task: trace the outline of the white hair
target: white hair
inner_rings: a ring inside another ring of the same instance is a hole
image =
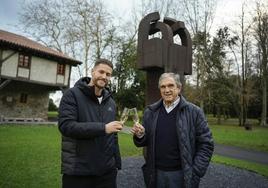
[[[160,76],[158,84],[159,89],[160,88],[160,84],[163,79],[168,78],[173,78],[176,83],[177,86],[180,87],[182,86],[182,84],[180,80],[180,75],[178,74],[173,73],[169,72],[171,73],[164,73]]]

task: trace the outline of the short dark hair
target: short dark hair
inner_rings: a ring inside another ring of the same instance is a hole
[[[113,69],[113,65],[112,62],[106,59],[100,58],[102,59],[97,59],[94,65],[94,67],[98,66],[99,64],[103,64],[107,65]]]

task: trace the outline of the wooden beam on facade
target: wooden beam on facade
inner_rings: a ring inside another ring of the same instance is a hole
[[[2,83],[0,83],[0,91],[2,89],[10,83],[12,81],[9,79],[7,80],[6,80]]]
[[[2,69],[2,65],[4,62],[18,52],[15,51],[13,52],[7,56],[8,57],[3,58],[3,51],[5,50],[1,49],[0,50],[0,83],[1,81]]]
[[[3,52],[3,50],[0,50],[0,59],[1,57],[0,62],[1,66],[3,62],[4,64],[4,62],[18,52],[15,51],[13,52],[3,59],[2,58],[3,54],[2,56]]]

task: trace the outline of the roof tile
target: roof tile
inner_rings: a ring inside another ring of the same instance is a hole
[[[38,53],[52,56],[57,59],[65,60],[74,65],[80,64],[83,62],[74,59],[58,51],[54,50],[27,38],[23,36],[12,33],[2,30],[0,30],[0,45],[1,43],[5,43],[8,45],[14,45],[25,49],[29,49]]]

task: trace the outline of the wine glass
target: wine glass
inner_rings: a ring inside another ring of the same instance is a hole
[[[125,123],[128,118],[129,109],[125,107],[122,112],[120,117],[120,121],[123,125]]]
[[[139,122],[139,117],[138,112],[136,107],[129,110],[131,110],[132,121],[133,120],[135,124],[138,124]]]

